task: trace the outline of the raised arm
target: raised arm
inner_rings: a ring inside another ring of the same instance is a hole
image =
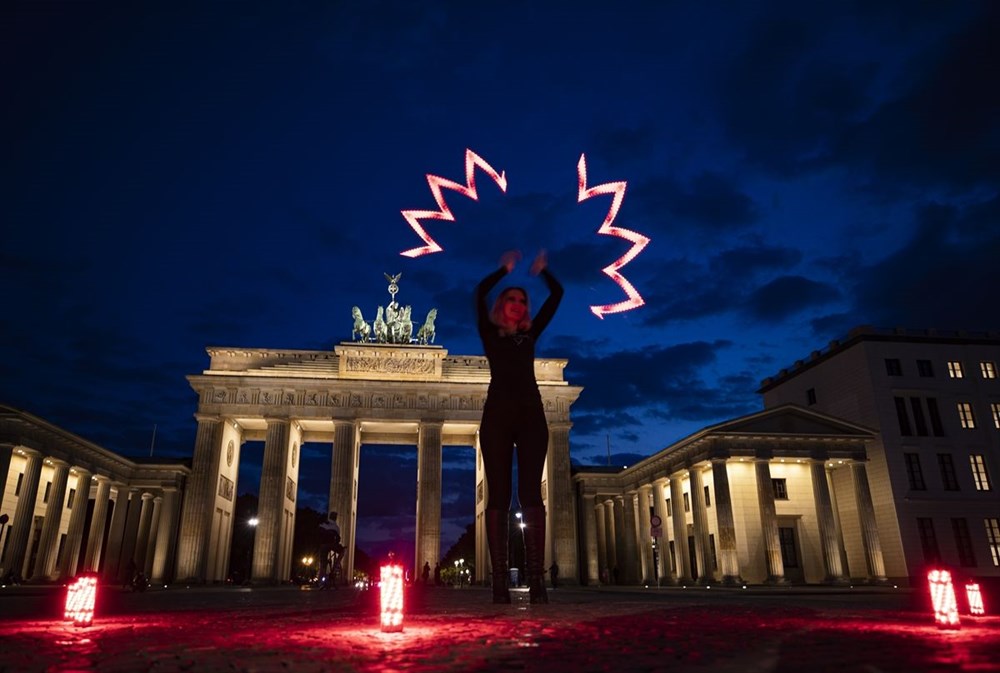
[[[543,266],[539,272],[548,287],[549,295],[544,303],[532,321],[532,331],[537,338],[547,326],[553,317],[560,303],[564,293],[563,287],[546,266]]]
[[[507,266],[501,266],[480,281],[476,288],[476,292],[477,328],[481,336],[488,330],[493,329],[489,314],[489,308],[487,304],[487,298],[489,293],[508,272]]]

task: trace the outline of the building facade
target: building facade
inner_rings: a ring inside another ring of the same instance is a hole
[[[946,564],[963,576],[982,579],[991,584],[1000,581],[1000,492],[997,485],[1000,463],[1000,332],[982,333],[897,330],[888,331],[859,326],[842,341],[837,341],[762,382],[760,390],[766,408],[796,404],[873,428],[878,434],[869,447],[869,474],[887,570],[891,577],[916,579],[930,564]]]
[[[158,583],[173,580],[176,536],[182,493],[191,469],[178,461],[139,461],[122,457],[26,412],[0,405],[0,515],[6,515],[7,521],[0,525],[0,577],[35,582],[63,581],[82,571],[98,571],[107,582],[124,582],[136,568]]]
[[[583,468],[574,472],[581,546],[582,583],[641,584],[647,585],[726,584],[845,583],[856,580],[887,582],[880,534],[868,481],[867,447],[876,439],[871,429],[789,404],[708,427],[625,469]]]

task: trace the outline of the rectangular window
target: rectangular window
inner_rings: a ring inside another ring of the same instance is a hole
[[[952,518],[952,524],[960,565],[963,567],[976,567],[976,562],[970,532],[966,518]]]
[[[71,509],[76,492],[76,489],[70,489],[67,500],[66,507],[67,509]]]
[[[901,436],[909,436],[912,434],[907,413],[905,398],[901,397],[895,397],[894,399],[897,415]]]
[[[996,429],[1000,429],[1000,403],[995,402],[991,404],[991,410],[994,424]]]
[[[899,359],[891,358],[885,359],[885,363],[887,375],[892,376],[901,376],[902,374],[901,364]]]
[[[979,454],[970,454],[970,464],[973,476],[975,487],[977,491],[991,491],[991,484],[984,455]]]
[[[974,429],[976,426],[972,407],[970,403],[964,402],[959,402],[957,406],[961,427],[967,429]]]
[[[959,361],[948,361],[947,366],[950,379],[951,378],[957,378],[959,379],[964,377],[964,374],[961,362]]]
[[[19,473],[18,476],[15,488],[15,496],[19,496],[21,491],[24,473]]]
[[[920,398],[916,397],[911,397],[910,400],[914,421],[917,436],[928,436],[927,427]]]
[[[776,478],[772,480],[772,486],[775,500],[788,500],[787,486],[785,478]]]
[[[672,510],[672,505],[671,500],[670,498],[666,498],[666,514],[669,518],[673,515]]]
[[[797,568],[799,565],[795,545],[795,533],[794,528],[788,527],[779,527],[779,541],[783,564],[787,568]]]
[[[943,437],[945,433],[944,433],[937,401],[935,398],[927,398],[926,400],[932,429],[934,436]]]
[[[690,500],[689,493],[684,493],[683,496],[684,512],[690,512]]]
[[[711,561],[711,566],[713,570],[718,571],[718,561],[717,552],[714,534],[709,534],[709,542]]]
[[[709,486],[704,486],[704,495],[706,507],[711,507],[711,500]]]
[[[930,360],[917,360],[917,365],[918,373],[920,377],[934,377],[932,364]]]
[[[1000,518],[986,518],[984,521],[986,529],[986,533],[989,549],[990,547],[992,561],[994,566],[1000,566]]]
[[[917,521],[923,554],[925,561],[931,563],[939,562],[940,558],[940,554],[932,519],[930,518],[918,518]]]
[[[904,455],[909,483],[910,489],[915,490],[926,490],[926,486],[923,478],[919,455],[915,453],[904,453]]]
[[[51,481],[46,483],[44,490],[43,499],[43,503],[48,503],[52,483]]]
[[[996,370],[996,366],[994,362],[990,361],[981,361],[980,365],[982,377],[985,379],[994,379],[997,377]]]
[[[816,392],[814,388],[811,388],[806,391],[807,403],[809,405],[815,405],[817,401]]]
[[[937,455],[943,486],[946,491],[958,491],[959,489],[956,472],[952,455],[949,453],[939,453]]]

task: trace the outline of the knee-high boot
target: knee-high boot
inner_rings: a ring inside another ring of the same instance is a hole
[[[486,531],[492,568],[492,587],[493,603],[511,603],[511,599],[508,586],[508,520],[509,515],[508,511],[486,509],[485,514]]]
[[[544,507],[531,507],[523,509],[525,541],[526,572],[529,589],[529,600],[531,604],[548,603],[544,574],[544,559],[546,521]]]

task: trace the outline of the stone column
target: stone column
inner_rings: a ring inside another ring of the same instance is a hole
[[[810,465],[815,506],[826,575],[825,582],[831,584],[844,584],[848,581],[844,574],[841,562],[842,552],[837,530],[824,460],[820,459],[813,459]]]
[[[135,557],[140,524],[142,513],[147,506],[148,500],[151,496],[147,493],[142,493],[137,489],[133,489],[129,502],[128,513],[125,522],[124,531],[121,544],[120,562],[117,580],[123,584],[131,579],[131,573],[139,568],[135,563]]]
[[[107,548],[104,555],[104,561],[102,565],[102,572],[106,581],[113,583],[117,581],[121,564],[121,557],[123,538],[130,501],[130,496],[133,490],[127,489],[125,485],[116,483],[117,496],[114,501],[114,506],[107,541]]]
[[[639,487],[637,498],[638,520],[638,538],[641,573],[641,582],[646,585],[652,585],[656,583],[655,573],[653,565],[653,553],[650,520],[650,498],[652,491],[652,486],[647,484]]]
[[[18,448],[25,456],[27,461],[14,516],[9,524],[10,530],[3,560],[0,564],[6,572],[12,569],[18,577],[24,577],[29,538],[32,531],[34,512],[42,466],[42,456],[38,451],[24,447]]]
[[[598,578],[600,583],[610,583],[610,574],[608,525],[606,513],[606,508],[604,502],[597,501],[595,496],[594,515],[596,522],[597,543],[598,551]]]
[[[288,418],[268,418],[260,487],[258,511],[258,524],[255,531],[253,561],[252,580],[256,582],[275,583],[283,579],[278,576],[281,549],[281,530],[284,507],[286,471],[289,450],[290,422]]]
[[[712,461],[712,469],[716,515],[719,539],[719,547],[718,551],[723,584],[728,585],[741,584],[734,517],[731,492],[729,484],[727,463],[725,459],[715,457]]]
[[[637,544],[636,499],[636,492],[629,492],[622,500],[622,520],[624,527],[622,536],[624,544],[623,546],[625,561],[621,568],[623,581],[628,584],[637,584],[639,580],[639,564]]]
[[[154,504],[153,505],[154,496],[152,493],[144,492],[141,497],[141,507],[135,545],[132,558],[135,562],[136,568],[145,572],[146,562],[146,553],[150,538],[150,534]]]
[[[83,530],[87,513],[92,474],[88,471],[79,467],[75,468],[77,481],[74,498],[71,507],[70,517],[65,546],[59,568],[58,577],[63,580],[76,576],[82,543]]]
[[[600,554],[599,550],[598,521],[598,515],[595,495],[583,495],[581,499],[582,509],[581,515],[584,525],[585,574],[584,579],[587,585],[596,586],[599,582],[599,562]]]
[[[619,584],[624,581],[625,570],[624,566],[628,564],[625,555],[625,544],[624,540],[625,524],[625,514],[622,509],[624,499],[619,495],[610,499],[610,512],[608,512],[608,521],[611,525],[611,540],[615,541],[609,546],[614,552],[614,559],[607,559],[615,561],[611,567],[611,584]]]
[[[196,414],[198,425],[191,473],[185,490],[177,553],[177,577],[188,581],[204,582],[207,574],[207,557],[210,544],[211,529],[222,448],[223,424],[218,416]]]
[[[578,552],[576,534],[576,524],[573,505],[574,500],[572,483],[569,441],[569,434],[572,424],[564,421],[550,421],[549,426],[549,442],[546,460],[547,484],[547,517],[549,525],[548,537],[551,541],[551,554],[545,561],[546,569],[554,561],[559,567],[561,584],[575,584],[579,582]]]
[[[706,503],[704,495],[704,483],[701,469],[696,466],[688,470],[691,505],[696,557],[698,565],[698,582],[705,584],[714,580],[714,570],[711,563],[709,533]]]
[[[773,486],[769,469],[769,458],[755,458],[755,472],[759,506],[762,528],[762,540],[765,551],[765,557],[768,576],[766,582],[770,584],[782,584],[786,583],[781,553]]]
[[[107,508],[110,501],[111,481],[108,477],[98,474],[95,478],[97,482],[97,487],[94,510],[91,516],[91,522],[82,566],[85,571],[97,571],[99,567],[105,531],[107,527]]]
[[[346,548],[347,557],[344,566],[345,577],[352,577],[356,536],[356,511],[358,480],[359,452],[359,443],[358,430],[354,422],[334,420],[334,439],[332,448],[331,475],[329,505],[329,510],[338,512],[338,523],[341,528],[342,542]]]
[[[64,508],[69,471],[69,464],[59,459],[49,459],[54,467],[54,471],[46,505],[42,528],[33,570],[29,579],[36,582],[48,580],[53,571],[58,547],[57,540]]]
[[[179,500],[177,487],[164,487],[163,492],[163,501],[160,518],[157,528],[156,542],[152,569],[150,576],[152,581],[161,582],[167,582],[173,579],[171,564],[174,554],[176,534],[175,526],[178,519]]]
[[[859,462],[852,462],[850,465],[853,478],[865,554],[871,579],[879,583],[887,582],[883,557],[872,498],[865,465]]]
[[[664,486],[667,480],[659,479],[653,483],[653,494],[654,512],[660,519],[661,523],[660,528],[661,534],[657,543],[659,551],[657,563],[658,567],[657,572],[661,583],[673,581],[669,559],[669,537],[667,533],[669,523],[666,508],[666,492]]]
[[[679,583],[689,583],[693,581],[690,565],[688,547],[686,515],[684,510],[683,487],[682,477],[678,474],[669,477],[672,505],[672,519],[674,535],[674,546],[678,578]]]
[[[439,421],[422,421],[419,426],[416,507],[416,532],[415,569],[420,570],[426,561],[433,568],[440,560],[442,453],[442,431],[443,423]]]
[[[143,562],[140,567],[145,575],[149,578],[151,577],[153,563],[160,515],[163,498],[160,496],[153,497],[153,505],[145,549],[143,557]]]

